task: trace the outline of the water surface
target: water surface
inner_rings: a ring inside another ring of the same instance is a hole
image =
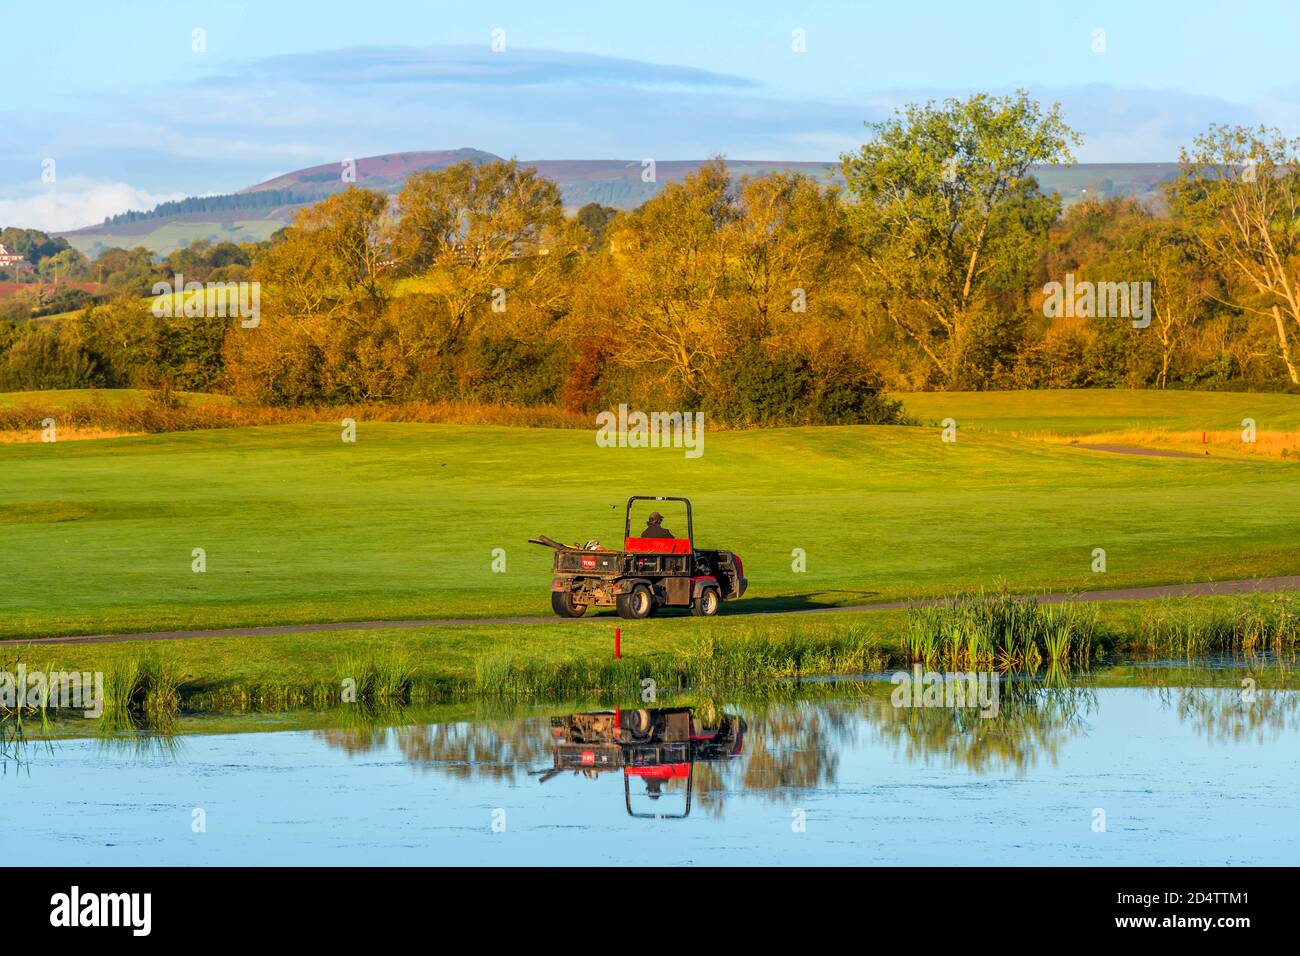
[[[1265,678],[1252,700],[1235,687],[1046,686],[1028,681],[1007,689],[997,718],[982,719],[972,710],[894,708],[884,681],[822,686],[767,702],[672,701],[661,708],[691,706],[697,741],[626,774],[621,766],[596,769],[597,752],[618,762],[626,751],[574,743],[565,753],[583,769],[542,778],[559,760],[553,724],[600,708],[544,707],[529,716],[435,722],[409,715],[396,726],[362,722],[330,729],[192,733],[165,740],[60,739],[28,744],[6,762],[0,785],[8,858],[41,864],[967,864],[1296,864],[1300,855],[1300,690],[1269,690]],[[707,746],[707,733],[721,725],[734,731]],[[203,810],[207,832],[194,832],[195,808]],[[687,779],[692,793],[689,815],[683,817]]]

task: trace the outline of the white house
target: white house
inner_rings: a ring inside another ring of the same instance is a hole
[[[30,266],[23,256],[9,252],[3,244],[0,244],[0,268],[10,268],[22,271],[30,270]]]

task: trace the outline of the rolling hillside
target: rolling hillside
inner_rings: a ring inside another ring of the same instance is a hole
[[[143,246],[164,254],[200,238],[241,242],[263,240],[289,222],[297,210],[349,185],[342,180],[342,163],[332,162],[283,174],[229,196],[196,199],[191,205],[208,206],[209,210],[173,212],[163,208],[128,222],[130,217],[61,234],[76,248],[92,257],[102,248]],[[628,210],[654,196],[666,183],[680,181],[706,160],[657,160],[654,182],[643,182],[643,162],[638,159],[622,160],[521,160],[559,184],[566,206],[572,210],[591,202]],[[1043,188],[1060,193],[1067,205],[1086,196],[1130,195],[1158,209],[1162,206],[1161,185],[1177,173],[1176,163],[1153,164],[1080,164],[1073,167],[1041,167],[1035,171]],[[465,160],[490,161],[499,157],[481,150],[466,148],[452,150],[403,152],[356,159],[356,184],[394,194],[411,173],[425,169],[439,169]],[[800,172],[827,183],[841,183],[838,163],[788,162],[761,160],[728,159],[729,166],[740,177],[778,171]],[[266,193],[276,193],[268,203]]]

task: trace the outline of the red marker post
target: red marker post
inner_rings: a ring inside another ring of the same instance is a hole
[[[621,628],[615,628],[614,647],[614,655],[615,659],[621,659]]]

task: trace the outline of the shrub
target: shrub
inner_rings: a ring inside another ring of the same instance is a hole
[[[838,356],[819,370],[805,355],[786,353],[771,356],[760,344],[752,343],[731,356],[724,364],[720,378],[726,383],[724,391],[707,394],[701,404],[707,415],[720,422],[741,426],[820,424],[897,424],[903,421],[901,403],[887,399],[882,393],[880,379],[845,356]]]

